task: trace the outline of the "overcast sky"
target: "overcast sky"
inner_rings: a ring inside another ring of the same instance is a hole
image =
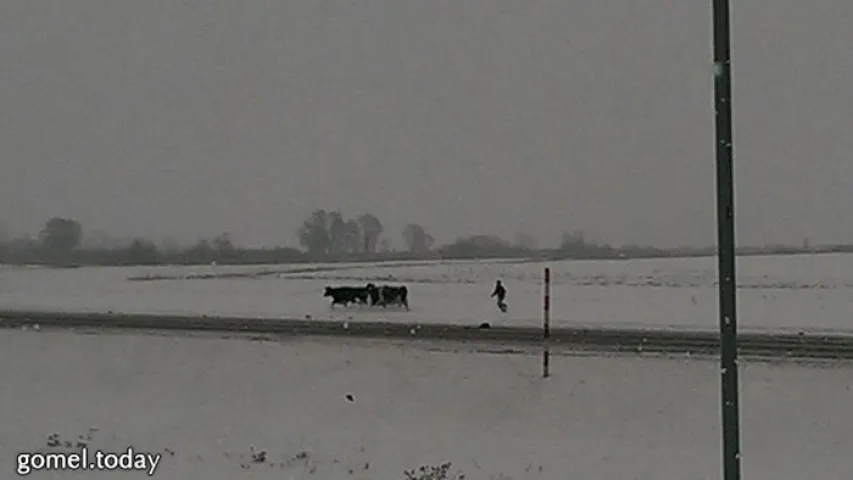
[[[0,10],[0,220],[11,233],[34,232],[52,215],[76,217],[87,230],[190,241],[226,230],[246,244],[296,244],[294,232],[304,215],[316,208],[339,209],[347,216],[374,211],[398,245],[405,222],[420,222],[442,242],[467,233],[493,233],[509,237],[527,229],[545,243],[553,243],[564,230],[585,229],[588,237],[616,243],[713,244],[715,237],[710,1],[658,0],[360,0],[144,0],[4,0]],[[738,242],[745,243],[853,242],[853,3],[849,0],[751,0],[733,2]]]

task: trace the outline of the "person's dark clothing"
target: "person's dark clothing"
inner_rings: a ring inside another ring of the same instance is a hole
[[[497,297],[498,300],[502,302],[505,299],[506,295],[506,290],[504,286],[500,283],[497,283],[493,292],[490,297]]]
[[[497,305],[499,309],[503,312],[507,312],[507,307],[504,301],[507,293],[506,289],[500,281],[497,281],[495,288],[491,295],[492,298],[497,297]]]

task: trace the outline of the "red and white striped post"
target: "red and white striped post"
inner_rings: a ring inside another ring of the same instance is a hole
[[[543,308],[543,378],[547,378],[550,374],[549,369],[549,360],[550,354],[549,350],[550,328],[550,268],[546,267],[544,270],[544,285]]]

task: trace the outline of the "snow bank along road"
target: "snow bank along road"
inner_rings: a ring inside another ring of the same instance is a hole
[[[485,328],[452,324],[418,324],[375,322],[339,322],[304,320],[233,317],[149,315],[140,314],[44,312],[30,311],[0,311],[0,328],[70,328],[74,329],[194,331],[285,336],[324,336],[393,339],[442,340],[446,341],[491,343],[508,347],[512,345],[532,345],[542,343],[542,329],[529,327],[493,327]],[[717,335],[710,332],[667,330],[629,329],[556,328],[551,330],[550,344],[556,348],[574,349],[607,352],[652,352],[698,354],[712,354],[718,351],[720,343]],[[853,335],[748,333],[739,336],[739,350],[742,355],[799,358],[853,358]]]

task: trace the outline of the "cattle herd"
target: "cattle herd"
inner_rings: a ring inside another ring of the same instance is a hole
[[[361,287],[351,287],[345,286],[333,287],[329,286],[325,287],[324,297],[330,297],[332,309],[337,304],[348,306],[352,305],[367,306],[380,306],[384,308],[390,306],[394,306],[403,307],[409,311],[408,296],[408,291],[405,285],[400,286],[376,285],[369,283],[365,286]]]

